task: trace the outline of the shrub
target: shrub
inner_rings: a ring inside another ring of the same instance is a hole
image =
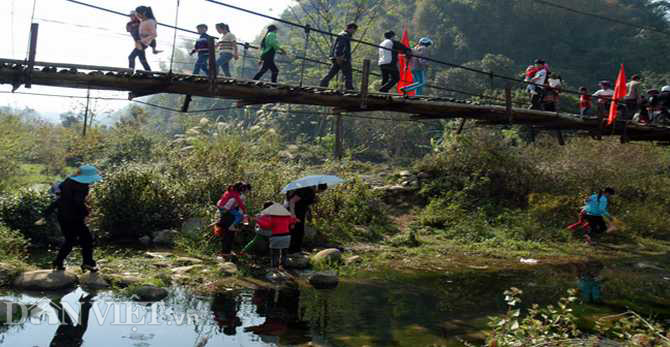
[[[179,225],[186,214],[177,185],[154,167],[128,164],[119,167],[110,172],[105,172],[105,179],[94,186],[91,193],[92,221],[105,239],[134,239],[158,230],[173,228]]]
[[[45,188],[44,192],[33,189],[22,189],[15,192],[0,196],[0,221],[9,228],[20,232],[34,244],[47,244],[55,236],[60,235],[53,218],[48,220],[47,224],[39,226],[34,224],[42,217],[44,211],[53,200]]]
[[[21,260],[27,256],[27,248],[29,244],[28,240],[19,232],[11,229],[4,225],[0,224],[0,260]]]

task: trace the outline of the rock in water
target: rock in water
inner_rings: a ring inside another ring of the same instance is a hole
[[[159,301],[167,297],[168,293],[166,289],[148,285],[146,285],[135,289],[134,294],[135,298],[139,301]]]
[[[345,260],[345,264],[348,265],[359,263],[361,263],[363,260],[361,256],[351,256]]]
[[[311,257],[311,263],[314,264],[328,263],[332,264],[336,264],[342,262],[342,254],[338,249],[334,248],[329,248],[331,249],[326,249],[319,252]]]
[[[236,274],[237,274],[238,270],[237,266],[234,263],[230,262],[225,262],[220,265],[219,269],[222,274],[226,276],[232,276]]]
[[[156,233],[153,240],[154,244],[161,246],[170,247],[174,246],[175,240],[177,235],[177,231],[173,230],[164,230]]]
[[[19,275],[14,282],[14,286],[19,289],[29,290],[48,291],[64,289],[73,287],[77,284],[78,280],[77,276],[71,272],[65,271],[39,270],[35,271],[25,272]]]
[[[297,254],[295,255],[291,255],[287,257],[286,266],[287,268],[298,269],[305,269],[309,268],[310,264],[310,260],[308,257],[301,254]]]
[[[338,275],[335,272],[329,271],[325,272],[317,272],[313,274],[309,277],[309,281],[312,286],[317,289],[327,289],[336,287],[338,285],[339,281]]]
[[[95,272],[89,272],[84,274],[79,278],[80,284],[84,287],[92,289],[101,289],[111,287],[108,283],[99,273]]]

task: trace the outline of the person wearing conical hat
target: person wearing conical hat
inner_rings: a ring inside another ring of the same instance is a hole
[[[70,176],[60,184],[60,196],[57,201],[58,221],[62,232],[65,238],[65,242],[62,246],[53,264],[54,270],[59,271],[65,270],[64,262],[74,246],[78,244],[81,248],[83,263],[81,266],[82,271],[89,271],[94,272],[98,270],[95,260],[93,258],[93,239],[85,220],[89,214],[89,210],[86,204],[86,199],[88,195],[90,185],[103,179],[102,178],[95,167],[90,165],[82,165],[74,176]]]
[[[291,227],[299,221],[296,217],[291,214],[284,206],[278,203],[274,203],[261,212],[256,218],[256,225],[263,229],[268,229],[272,231],[270,238],[271,262],[273,269],[277,269],[282,272],[286,263],[287,253],[291,240]]]

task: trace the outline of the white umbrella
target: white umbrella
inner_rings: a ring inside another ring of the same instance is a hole
[[[314,176],[308,176],[297,180],[290,183],[282,189],[281,193],[285,193],[289,191],[296,190],[301,188],[317,186],[321,184],[326,184],[330,186],[336,185],[345,182],[344,180],[336,176],[328,175],[316,175]]]

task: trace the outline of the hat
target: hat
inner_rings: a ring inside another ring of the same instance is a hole
[[[102,180],[102,177],[98,173],[97,169],[91,165],[84,165],[80,167],[78,172],[76,176],[71,176],[70,179],[83,184],[91,184]]]
[[[273,205],[265,209],[260,213],[261,215],[282,216],[291,216],[291,214],[285,207],[278,203],[274,203]]]
[[[385,32],[384,35],[385,38],[390,39],[396,36],[395,32],[393,31],[387,31],[389,32]]]
[[[661,90],[661,92],[670,92],[670,85],[665,85],[667,86],[663,86]]]
[[[611,85],[610,81],[606,80],[602,80],[604,81],[600,81],[599,84],[602,86],[611,86]]]
[[[419,44],[425,46],[430,46],[434,43],[433,42],[431,39],[427,37],[424,37],[419,40]]]
[[[545,64],[545,61],[542,59],[536,59],[534,63],[537,64]]]

